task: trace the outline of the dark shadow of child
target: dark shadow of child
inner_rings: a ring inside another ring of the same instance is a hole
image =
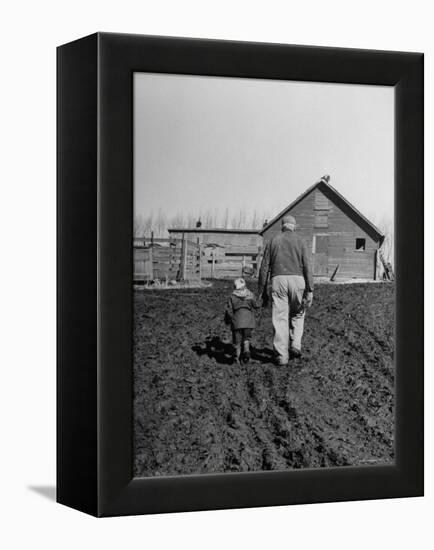
[[[211,336],[207,337],[204,344],[196,344],[191,348],[199,356],[207,355],[210,358],[221,364],[233,364],[233,347],[232,343],[223,341],[219,336]]]
[[[233,363],[233,347],[232,343],[223,341],[220,336],[211,336],[206,339],[204,344],[195,344],[191,349],[199,356],[207,355],[210,359],[214,359],[217,363],[229,365]],[[266,364],[272,363],[273,361],[274,355],[272,350],[267,348],[259,348],[251,347],[251,360]]]

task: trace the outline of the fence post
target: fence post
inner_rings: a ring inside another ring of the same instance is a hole
[[[256,266],[255,275],[257,279],[259,276],[260,266],[262,262],[262,248],[260,245],[258,248],[258,252],[256,256]]]
[[[197,239],[196,258],[196,271],[198,275],[199,281],[201,280],[201,264],[202,260],[201,247],[199,237]]]
[[[202,276],[202,246],[200,243],[198,246],[198,250],[199,274],[199,279],[201,282]]]
[[[184,248],[183,267],[183,280],[186,280],[187,278],[187,269],[188,249],[188,243],[186,239],[184,242]]]
[[[215,262],[214,253],[214,248],[211,252],[212,263],[211,266],[211,279],[214,279],[214,266]]]
[[[150,274],[150,279],[151,281],[154,280],[154,275],[153,256],[153,250],[152,246],[147,250],[149,250],[149,254]]]
[[[182,236],[182,240],[181,253],[179,268],[178,275],[178,280],[183,280],[185,279],[186,257],[186,248],[185,235],[183,232]]]

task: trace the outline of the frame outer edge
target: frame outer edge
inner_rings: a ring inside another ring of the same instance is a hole
[[[397,415],[396,444],[402,451],[399,456],[398,464],[403,482],[408,488],[409,495],[423,496],[424,492],[424,208],[424,54],[412,54],[409,70],[405,72],[396,87],[396,148],[395,152],[396,184],[401,193],[401,200],[396,202],[395,219],[395,234],[397,287],[396,316],[400,315],[402,320],[401,325],[397,325],[396,342],[397,364],[402,362],[402,367],[398,370],[401,380],[397,387]],[[417,220],[412,224],[409,230],[408,220]]]
[[[97,357],[96,290],[97,284],[96,261],[96,157],[97,147],[96,124],[96,35],[92,35],[57,48],[57,55],[57,418],[57,502],[93,515],[98,514],[97,489],[97,394],[96,361]]]
[[[220,474],[216,476],[181,476],[174,478],[132,478],[130,434],[132,392],[128,385],[132,373],[124,367],[131,359],[131,304],[124,303],[131,295],[131,253],[124,248],[130,244],[132,213],[132,176],[131,87],[131,73],[135,71],[285,79],[363,84],[394,85],[401,81],[401,101],[411,106],[411,94],[405,83],[406,78],[413,78],[420,59],[420,54],[270,45],[227,42],[111,34],[100,34],[100,128],[101,180],[100,194],[101,268],[101,368],[98,387],[100,393],[99,414],[99,514],[104,516],[239,507],[347,500],[420,496],[423,490],[423,449],[421,445],[422,410],[423,336],[416,332],[423,326],[423,292],[409,293],[408,288],[415,280],[407,265],[399,268],[402,307],[410,310],[417,321],[412,327],[406,325],[408,340],[416,344],[415,358],[407,350],[400,364],[413,363],[416,375],[401,376],[400,389],[402,404],[397,418],[405,419],[397,441],[397,466],[384,469],[353,468],[354,473],[337,468],[292,472],[245,474]],[[423,198],[420,147],[424,143],[419,109],[417,105],[413,110],[400,110],[401,117],[413,112],[410,123],[402,119],[397,127],[408,129],[408,143],[416,136],[416,142],[406,151],[402,151],[403,143],[397,143],[398,152],[406,155],[405,171],[397,178],[400,212],[405,208],[420,219]],[[408,253],[417,267],[423,267],[421,224],[399,245],[399,254],[406,259]],[[416,187],[416,195],[405,192],[411,181]],[[416,284],[423,285],[423,273],[417,272]],[[416,76],[415,89],[423,94]],[[413,179],[412,168],[418,175]]]

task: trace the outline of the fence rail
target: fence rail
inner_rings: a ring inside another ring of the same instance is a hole
[[[249,276],[257,277],[261,260],[257,250],[256,254],[236,255],[238,256],[224,255],[202,257],[202,277],[215,279],[224,278],[231,278]]]
[[[201,249],[200,244],[185,240],[171,239],[155,239],[152,245],[137,246],[137,238],[133,248],[134,266],[134,282],[147,282],[157,280],[155,279],[168,281],[177,280],[201,280]],[[157,246],[162,242],[166,243],[166,246]]]
[[[240,247],[235,249],[231,247],[227,249],[207,250],[199,243],[185,239],[139,239],[135,238],[133,247],[134,255],[134,282],[144,283],[156,280],[174,281],[189,280],[199,280],[203,278],[215,279],[248,276],[256,277],[261,263],[261,250],[250,247],[244,250]]]
[[[138,247],[148,247],[152,246],[161,247],[166,247],[171,245],[174,246],[182,244],[183,239],[176,238],[165,238],[143,237],[134,237],[133,242],[133,246]],[[196,246],[198,242],[191,241],[187,239],[183,240],[191,246]]]

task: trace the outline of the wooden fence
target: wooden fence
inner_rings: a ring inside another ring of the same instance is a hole
[[[178,281],[183,280],[201,280],[201,248],[199,244],[190,241],[175,239],[153,239],[152,244],[141,246],[138,239],[135,239],[133,248],[134,266],[134,282],[147,282],[157,280],[168,282],[174,280]]]
[[[225,278],[232,278],[249,276],[256,277],[260,266],[260,255],[258,251],[254,254],[245,254],[217,253],[211,252],[210,256],[202,256],[202,265],[201,269],[202,277],[214,279]]]
[[[213,249],[185,239],[135,238],[134,243],[134,283],[144,283],[156,280],[164,281],[199,280],[203,278],[216,279],[243,277],[257,277],[261,261],[261,249],[237,249],[222,247]]]

